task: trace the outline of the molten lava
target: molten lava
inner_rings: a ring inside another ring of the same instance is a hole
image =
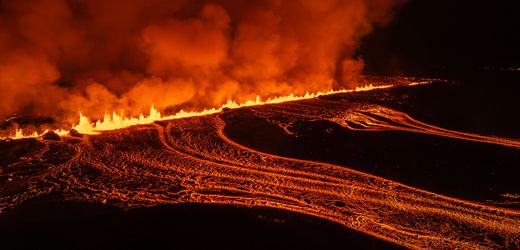
[[[14,144],[21,143],[26,147],[33,145],[31,150],[26,150],[22,156],[0,164],[3,189],[9,192],[0,192],[0,212],[16,206],[26,200],[53,192],[61,193],[66,199],[99,203],[108,203],[125,208],[182,203],[204,203],[275,208],[311,215],[339,223],[347,227],[411,248],[498,248],[506,246],[517,249],[520,245],[519,210],[458,199],[408,186],[398,182],[357,171],[345,166],[279,156],[263,152],[238,144],[223,132],[227,125],[223,116],[240,110],[218,113],[222,108],[196,113],[180,113],[174,116],[164,116],[152,109],[151,116],[132,119],[122,119],[116,113],[93,125],[84,117],[76,128],[84,133],[101,131],[144,123],[155,123],[105,132],[80,138],[64,136],[62,141],[40,140],[25,140],[4,142]],[[329,121],[355,133],[360,130],[377,132],[390,130],[431,135],[476,143],[490,143],[520,150],[520,141],[478,135],[445,129],[418,121],[401,112],[375,104],[357,103],[331,98],[311,98],[324,93],[297,97],[293,96],[265,101],[250,102],[241,105],[229,104],[225,107],[251,106],[268,103],[279,103],[246,108],[255,115],[283,128],[306,121]],[[301,101],[280,103],[297,99]],[[172,118],[191,117],[186,119]]]
[[[114,130],[136,125],[150,124],[156,121],[208,115],[221,112],[224,108],[233,109],[252,106],[280,103],[315,98],[321,96],[342,93],[350,93],[364,91],[368,91],[376,89],[383,89],[392,87],[392,85],[381,85],[375,86],[371,84],[353,89],[334,90],[312,93],[308,93],[300,96],[292,94],[291,95],[272,98],[263,101],[259,96],[254,100],[250,100],[243,103],[237,103],[231,100],[217,108],[205,109],[201,111],[186,111],[182,110],[172,115],[163,116],[152,106],[148,115],[140,114],[138,118],[132,117],[125,117],[113,111],[112,115],[106,114],[103,119],[92,123],[90,119],[80,113],[78,124],[72,126],[73,129],[82,134],[96,134],[102,131]],[[36,132],[28,133],[23,133],[22,129],[17,129],[14,136],[5,137],[0,139],[13,139],[32,138],[39,137],[48,132],[47,130],[40,134]],[[69,130],[58,129],[52,131],[61,136],[69,134]],[[431,81],[414,81],[409,84],[411,85],[425,84]]]

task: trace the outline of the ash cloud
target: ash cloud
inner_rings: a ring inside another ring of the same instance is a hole
[[[265,97],[353,86],[363,67],[362,59],[354,57],[360,38],[369,33],[374,25],[383,25],[389,21],[395,9],[402,4],[402,0],[304,0],[284,1],[278,0],[250,1],[216,0],[212,1],[174,0],[25,0],[21,1],[0,1],[0,117],[14,113],[47,115],[69,124],[75,122],[79,111],[93,118],[101,118],[105,112],[122,110],[133,115],[146,111],[153,105],[162,110],[175,110],[181,108],[203,108],[222,104],[229,99],[244,101],[258,95]]]

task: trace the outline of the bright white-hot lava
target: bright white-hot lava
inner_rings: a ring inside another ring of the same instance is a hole
[[[393,87],[394,85],[377,85],[368,84],[368,85],[351,89],[333,90],[311,93],[307,93],[304,95],[296,95],[292,94],[263,100],[258,95],[255,100],[250,100],[243,103],[239,103],[230,100],[220,107],[216,108],[205,109],[201,111],[186,111],[182,110],[172,115],[168,115],[164,116],[152,106],[148,115],[140,114],[140,117],[126,117],[115,112],[111,114],[105,114],[104,119],[93,122],[87,117],[80,113],[79,122],[71,128],[82,134],[96,134],[102,131],[114,130],[136,125],[141,125],[153,123],[155,121],[175,119],[213,114],[221,112],[224,108],[234,109],[244,107],[269,104],[273,104],[292,101],[315,98],[321,96],[342,93],[348,93],[366,91],[377,89],[383,89]],[[40,133],[35,132],[29,133],[24,133],[22,129],[17,129],[15,135],[1,138],[0,139],[11,139],[34,138],[39,137],[48,132],[48,129]],[[67,135],[70,130],[57,129],[52,131],[61,136]],[[431,83],[431,81],[415,81],[408,84],[411,86],[422,84]]]

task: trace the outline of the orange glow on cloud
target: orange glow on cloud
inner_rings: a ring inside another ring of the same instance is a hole
[[[175,113],[181,110],[202,110],[207,107],[220,107],[230,100],[245,103],[260,96],[265,100],[279,97],[339,89],[359,88],[359,78],[364,63],[355,53],[361,38],[372,30],[375,25],[385,25],[403,0],[356,0],[234,1],[140,0],[134,1],[108,0],[37,0],[33,1],[5,1],[0,3],[0,53],[3,59],[0,63],[0,118],[18,114],[52,117],[57,121],[56,128],[68,128],[76,121],[79,111],[92,120],[104,120],[104,113],[125,110],[125,116],[136,116],[149,110],[152,105],[158,110]]]

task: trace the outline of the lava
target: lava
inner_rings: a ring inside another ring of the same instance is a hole
[[[258,95],[255,100],[250,100],[242,103],[238,103],[230,100],[218,108],[205,109],[201,111],[186,111],[182,110],[172,115],[162,116],[160,112],[151,106],[148,116],[145,116],[141,113],[139,117],[126,117],[113,111],[112,115],[106,113],[103,119],[92,123],[91,119],[79,113],[79,123],[71,127],[81,134],[96,134],[102,131],[106,131],[124,128],[131,126],[149,124],[157,121],[183,118],[200,116],[213,114],[221,112],[224,108],[233,109],[261,105],[281,103],[285,102],[309,99],[315,98],[321,96],[342,93],[350,93],[364,91],[368,91],[376,89],[383,89],[392,87],[394,85],[374,85],[370,84],[365,86],[352,89],[332,90],[322,92],[308,93],[300,96],[292,94],[268,99],[264,101]],[[46,130],[41,133],[34,132],[30,133],[24,133],[22,129],[17,129],[14,136],[0,137],[0,139],[13,139],[32,138],[39,137],[50,131]],[[52,131],[61,136],[69,134],[69,130],[57,129]],[[425,84],[431,81],[414,81],[408,84],[412,86],[420,84]]]
[[[41,145],[25,155],[2,166],[2,178],[4,191],[0,193],[0,211],[14,207],[25,200],[54,192],[62,193],[65,199],[98,203],[107,203],[124,208],[183,203],[202,203],[234,205],[248,207],[268,207],[311,215],[339,223],[347,227],[411,248],[498,248],[503,247],[518,248],[520,243],[520,211],[511,208],[499,207],[453,198],[408,186],[397,182],[354,170],[346,166],[289,158],[261,152],[237,143],[224,134],[225,122],[221,117],[224,113],[216,113],[203,116],[191,116],[184,119],[170,119],[150,124],[109,131],[95,135],[87,135],[82,138],[66,137],[61,141],[27,140],[26,144]],[[249,108],[259,117],[268,117],[269,121],[282,127],[298,120],[328,120],[353,131],[377,131],[393,130],[434,135],[479,143],[491,143],[519,149],[520,142],[510,139],[500,139],[444,129],[418,121],[401,112],[373,104],[353,103],[325,98],[316,98]],[[33,168],[39,171],[26,171]]]
[[[485,136],[446,129],[421,122],[411,117],[404,113],[378,106],[369,106],[364,110],[360,110],[351,112],[347,112],[341,117],[335,118],[334,121],[352,130],[367,131],[373,131],[396,130],[428,134],[465,140],[494,144],[520,149],[520,141],[507,138]]]

